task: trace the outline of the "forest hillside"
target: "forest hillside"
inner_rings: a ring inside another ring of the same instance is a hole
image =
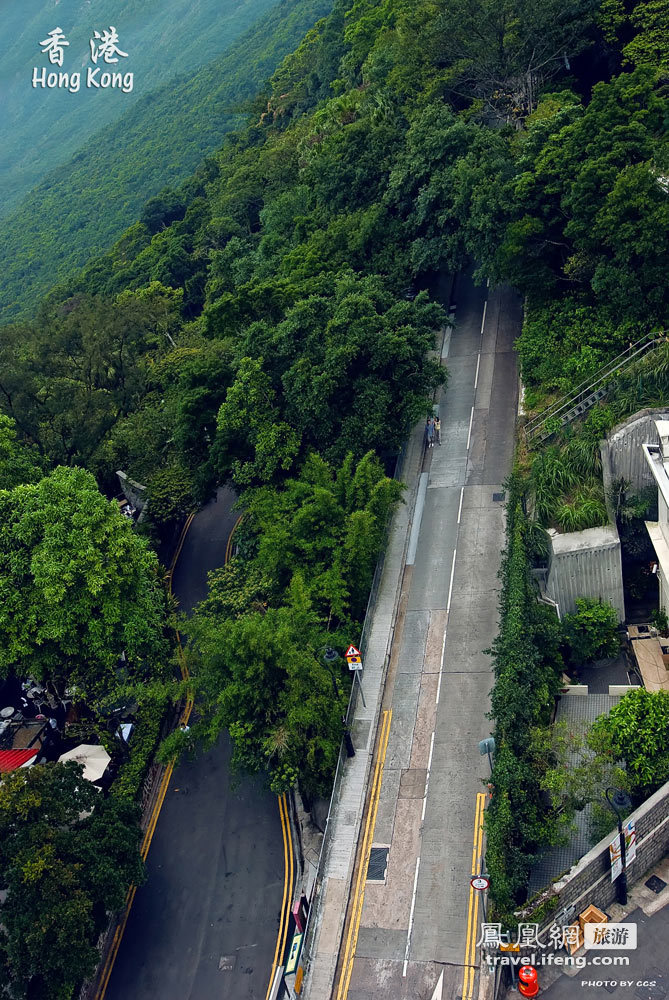
[[[329,676],[318,651],[356,641],[389,514],[403,488],[387,475],[412,425],[430,412],[435,388],[448,377],[431,353],[446,312],[432,292],[441,276],[471,265],[479,282],[510,282],[525,299],[525,321],[518,345],[528,406],[569,390],[630,342],[668,324],[669,200],[669,23],[666,4],[643,0],[336,0],[331,12],[306,33],[250,105],[247,117],[185,182],[148,200],[111,249],[53,287],[33,316],[0,329],[0,404],[19,440],[43,467],[83,465],[112,496],[118,468],[147,486],[152,537],[159,541],[222,482],[233,484],[245,512],[237,557],[210,578],[210,594],[188,625],[200,716],[191,738],[210,744],[224,728],[232,735],[234,768],[266,774],[277,793],[299,783],[307,794],[328,794],[340,744],[349,681]],[[35,265],[25,246],[15,256],[27,279]],[[554,467],[554,480],[569,485],[571,502],[581,501],[571,480]],[[82,187],[69,196],[90,206],[96,192]],[[648,383],[634,382],[629,398],[643,402]],[[588,449],[572,455],[577,471]]]
[[[195,5],[189,0],[92,0],[86,4],[80,0],[25,0],[20,4],[3,5],[3,31],[0,37],[0,82],[3,98],[0,114],[0,215],[5,215],[52,169],[69,159],[90,135],[108,126],[108,142],[118,133],[113,123],[143,96],[179,74],[191,73],[223,53],[241,34],[264,16],[276,0],[203,0]],[[117,68],[134,73],[131,92],[113,89],[103,93],[83,83],[76,95],[65,89],[32,88],[32,69],[80,71],[85,78],[86,66],[92,65],[89,44],[96,29],[101,33],[113,25],[117,28],[120,49],[127,54],[118,58]],[[67,43],[63,51],[62,66],[51,63],[41,44],[55,27],[60,27]],[[188,32],[182,31],[185,18],[189,24]]]
[[[12,178],[18,170],[23,186],[26,177],[41,179],[0,226],[0,318],[33,311],[40,294],[94,254],[105,250],[138,215],[144,202],[166,185],[178,183],[194,169],[204,156],[220,145],[226,132],[243,122],[244,105],[305,33],[331,6],[330,0],[283,0],[230,4],[229,19],[219,3],[195,5],[200,17],[207,8],[222,54],[205,64],[202,56],[216,47],[207,32],[190,27],[181,51],[178,38],[171,38],[175,59],[153,53],[161,71],[135,67],[136,89],[130,94],[96,91],[94,108],[83,91],[31,91],[36,112],[25,117],[25,108],[8,104],[2,119],[10,133],[0,158],[8,169],[0,177],[4,204],[12,205],[16,191]],[[52,147],[59,155],[72,146],[77,151],[43,177],[45,166],[53,162]],[[65,101],[70,110],[59,115],[57,128],[48,126],[53,101]],[[142,30],[128,33],[140,58]],[[230,40],[255,16],[259,21],[234,42]],[[115,105],[116,120],[102,124]],[[137,18],[145,5],[131,3]]]

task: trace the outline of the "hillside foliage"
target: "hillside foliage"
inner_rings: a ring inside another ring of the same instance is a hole
[[[118,120],[141,98],[179,77],[191,76],[201,68],[222,56],[243,34],[268,16],[276,0],[202,0],[195,6],[188,0],[144,0],[99,0],[84,5],[76,0],[28,0],[19,8],[5,8],[0,49],[0,73],[3,83],[3,105],[0,117],[0,187],[3,193],[0,216],[6,216],[46,175],[78,153],[85,137],[95,134],[98,147],[122,138],[124,123]],[[89,46],[95,30],[103,31],[115,24],[124,56],[119,58],[116,68],[134,74],[131,92],[110,89],[103,93],[86,85],[86,68],[93,65]],[[61,70],[81,73],[80,88],[74,95],[64,88],[45,89],[32,87],[32,68],[54,70],[40,43],[56,26],[60,27],[66,42]],[[182,29],[187,17],[188,31]],[[39,146],[40,156],[33,155]]]
[[[331,8],[330,0],[245,0],[240,4],[211,0],[195,5],[179,0],[166,4],[134,4],[136,17],[123,22],[118,3],[106,4],[115,8],[115,25],[127,24],[132,46],[128,57],[143,57],[133,68],[138,85],[131,95],[115,92],[101,93],[90,109],[84,92],[34,91],[31,96],[41,105],[33,120],[22,121],[18,137],[9,130],[5,147],[10,174],[0,178],[10,212],[1,224],[4,238],[0,247],[0,319],[33,314],[40,297],[54,284],[94,255],[106,250],[141,213],[146,201],[164,191],[170,198],[204,158],[219,147],[226,133],[243,124],[247,105],[267,78],[308,29]],[[59,99],[65,103],[57,128],[53,128],[51,103]],[[31,20],[32,44],[40,60],[36,37],[43,38]],[[30,87],[28,70],[21,73],[21,92]],[[162,24],[162,46],[149,44]],[[193,185],[187,185],[181,197],[190,198]],[[184,15],[193,29],[181,31]],[[37,141],[44,156],[32,156]],[[25,192],[26,177],[35,185]],[[115,107],[113,121],[103,122]],[[17,158],[16,149],[30,151]]]
[[[323,663],[322,650],[357,639],[376,560],[400,489],[387,474],[411,427],[431,409],[434,391],[448,377],[431,352],[446,315],[436,293],[440,277],[474,261],[478,280],[511,281],[526,298],[526,322],[518,345],[525,383],[536,402],[568,389],[635,337],[667,324],[669,95],[662,45],[666,24],[657,3],[586,0],[477,0],[335,0],[331,13],[316,23],[248,107],[248,116],[186,182],[152,196],[108,251],[71,273],[75,243],[54,230],[43,237],[51,263],[64,243],[58,281],[33,315],[0,330],[0,405],[39,470],[18,490],[27,500],[66,472],[53,466],[85,466],[110,493],[118,467],[148,486],[167,522],[203,500],[223,481],[234,485],[248,514],[236,559],[211,579],[210,595],[189,623],[189,660],[204,712],[191,734],[175,733],[165,752],[213,741],[228,727],[238,770],[266,774],[277,792],[299,782],[310,795],[327,793],[339,750],[347,683]],[[559,750],[550,746],[549,715],[562,670],[561,635],[552,612],[537,603],[527,567],[532,529],[523,511],[523,484],[511,487],[501,631],[494,647],[496,682],[492,704],[498,746],[488,833],[488,863],[498,911],[506,915],[521,900],[533,856],[560,837],[574,803],[572,791],[555,784]],[[605,499],[594,483],[599,412],[581,440],[561,440],[536,466],[545,523],[600,524]],[[15,243],[9,229],[2,273],[16,291],[33,272],[40,244]],[[627,402],[662,388],[666,367],[629,380]],[[570,461],[590,471],[585,495],[580,496]],[[91,188],[70,191],[72,204],[95,195]],[[188,130],[171,150],[196,141]]]

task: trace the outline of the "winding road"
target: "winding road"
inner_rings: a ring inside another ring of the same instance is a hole
[[[211,752],[175,767],[147,858],[147,881],[137,890],[106,991],[97,1000],[190,1000],[265,1000],[275,951],[284,884],[284,851],[281,820],[276,796],[248,780],[231,789],[229,776],[230,745],[226,736]],[[225,488],[194,517],[174,570],[172,588],[182,610],[189,612],[207,593],[207,573],[224,563],[229,538],[238,517],[231,509],[236,496]]]

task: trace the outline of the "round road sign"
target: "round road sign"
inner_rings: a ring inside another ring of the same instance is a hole
[[[476,890],[481,891],[488,889],[490,883],[488,877],[481,875],[472,877],[470,881],[470,885]]]

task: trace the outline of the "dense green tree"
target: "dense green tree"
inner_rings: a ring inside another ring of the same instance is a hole
[[[387,478],[372,452],[356,463],[350,454],[336,471],[317,454],[310,453],[298,476],[280,485],[250,489],[243,497],[245,508],[238,556],[210,576],[208,595],[187,624],[194,660],[192,672],[203,714],[186,739],[180,733],[167,742],[166,752],[194,739],[212,743],[224,727],[230,729],[234,747],[234,767],[250,773],[268,772],[273,789],[280,792],[297,780],[308,794],[325,794],[335,764],[342,733],[341,720],[350,683],[342,671],[343,657],[329,671],[321,655],[326,644],[341,649],[355,638],[389,517],[402,493],[401,483]]]
[[[80,469],[59,468],[37,483],[0,491],[0,627],[3,675],[12,667],[41,679],[46,678],[76,686],[81,696],[97,703],[115,691],[124,680],[142,680],[162,672],[169,648],[166,639],[166,604],[156,558],[118,510],[118,506],[101,496],[91,475]],[[125,663],[118,663],[124,653]]]
[[[180,295],[155,283],[137,295],[127,291],[112,303],[90,296],[74,297],[54,308],[45,307],[35,324],[7,328],[0,344],[0,393],[6,413],[14,419],[18,428],[53,463],[88,463],[116,421],[136,409],[147,391],[149,347],[158,355],[170,348],[169,337]]]
[[[583,664],[599,659],[615,656],[620,651],[620,638],[618,634],[618,619],[616,611],[610,604],[590,598],[578,598],[576,602],[576,610],[574,614],[565,616],[563,623],[565,638],[570,648],[572,661],[576,664]]]
[[[229,729],[233,743],[233,769],[247,774],[269,772],[273,791],[281,793],[298,781],[307,793],[321,795],[327,794],[339,751],[347,693],[343,680],[335,697],[331,678],[317,652],[328,639],[311,607],[298,574],[293,581],[287,606],[248,613],[233,619],[196,612],[188,624],[189,636],[198,653],[192,669],[201,714],[192,727],[192,738],[211,745],[224,729]],[[173,744],[183,742],[182,734],[176,733]]]
[[[608,714],[599,717],[592,726],[589,736],[590,745],[610,766],[617,765],[623,769],[616,776],[640,802],[669,779],[669,695],[666,691],[650,692],[641,687],[626,694]]]
[[[262,367],[262,360],[244,358],[219,410],[217,420],[218,435],[216,447],[229,463],[236,484],[241,486],[271,481],[282,471],[287,472],[293,464],[300,445],[300,438],[290,425],[279,419],[279,412],[274,402],[275,394],[268,377]],[[218,469],[224,474],[226,467],[221,464]]]
[[[149,481],[147,497],[149,517],[154,524],[161,528],[173,525],[195,509],[195,503],[193,494],[194,485],[185,469],[175,466],[170,466],[155,473]]]
[[[450,90],[462,98],[477,98],[504,120],[521,119],[534,110],[540,90],[550,80],[564,71],[565,66],[587,45],[597,6],[596,0],[544,0],[539,4],[526,0],[449,0],[436,18],[433,27],[433,44],[435,55],[447,69],[446,78]]]
[[[33,482],[42,476],[42,469],[37,451],[26,444],[17,440],[16,426],[14,420],[0,413],[0,489],[12,489],[16,486],[25,483]]]
[[[130,884],[141,881],[143,873],[139,848],[141,836],[138,808],[124,800],[100,797],[99,791],[82,777],[82,765],[72,763],[39,765],[6,775],[0,787],[0,887],[6,893],[0,906],[0,965],[7,994],[20,1000],[71,1000],[83,979],[92,973],[98,961],[97,939],[107,922],[109,912],[120,907]]]

